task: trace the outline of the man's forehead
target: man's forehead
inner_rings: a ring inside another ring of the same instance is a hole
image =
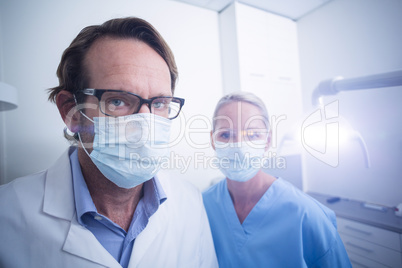
[[[125,39],[113,38],[102,38],[93,45],[88,52],[85,61],[85,65],[86,71],[90,84],[95,83],[107,84],[112,83],[117,85],[129,81],[134,81],[141,78],[143,83],[147,83],[148,80],[150,84],[160,83],[167,84],[170,92],[170,74],[168,66],[164,60],[155,50],[145,43],[132,38]]]
[[[103,37],[95,41],[89,49],[85,57],[86,64],[93,62],[102,62],[106,61],[111,63],[116,62],[123,62],[125,61],[130,62],[133,58],[140,59],[140,55],[146,52],[157,53],[150,46],[143,42],[133,38],[128,38],[124,39],[120,38]]]

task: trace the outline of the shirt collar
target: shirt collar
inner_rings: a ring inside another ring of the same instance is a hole
[[[85,181],[81,170],[78,158],[78,150],[76,149],[70,154],[70,162],[71,164],[75,203],[77,215],[78,220],[81,225],[84,225],[81,218],[86,213],[97,213],[97,210],[94,204]],[[143,198],[144,204],[148,207],[153,207],[157,209],[167,198],[167,197],[156,175],[155,177],[150,180],[144,183],[144,189],[143,187],[144,194]]]

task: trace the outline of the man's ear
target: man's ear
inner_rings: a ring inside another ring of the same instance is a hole
[[[213,149],[215,150],[215,147],[213,139],[213,132],[211,129],[210,136],[211,144]]]
[[[58,108],[60,114],[63,120],[67,127],[70,131],[75,133],[79,131],[79,121],[80,117],[76,108],[76,103],[74,100],[74,96],[69,92],[65,90],[62,90],[57,94],[56,99],[56,104]]]

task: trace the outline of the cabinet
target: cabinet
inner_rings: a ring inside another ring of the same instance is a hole
[[[363,268],[393,267],[402,268],[402,218],[395,216],[393,209],[378,210],[374,209],[369,209],[360,201],[341,198],[336,202],[327,202],[332,196],[311,192],[307,193],[321,203],[334,211],[336,215],[339,235],[340,235],[344,244],[350,260],[354,268]]]
[[[338,231],[342,239],[351,261],[354,267],[402,267],[401,234],[368,225],[353,221],[341,218],[337,218],[338,227]]]
[[[393,209],[378,210],[365,207],[363,202],[341,198],[336,202],[327,202],[332,196],[310,192],[308,194],[335,212],[337,217],[338,231],[354,268],[369,267],[369,268],[388,267],[393,267],[402,268],[402,218],[395,216]]]

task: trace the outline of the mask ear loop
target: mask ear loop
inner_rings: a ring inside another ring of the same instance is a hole
[[[90,155],[83,144],[80,133],[80,131],[77,132],[78,136],[78,137],[82,147],[87,155],[88,155],[89,158],[90,156]],[[79,112],[86,118],[93,123],[95,122],[91,119],[80,110]],[[77,106],[78,106],[78,104],[75,94],[73,94],[74,99]]]

